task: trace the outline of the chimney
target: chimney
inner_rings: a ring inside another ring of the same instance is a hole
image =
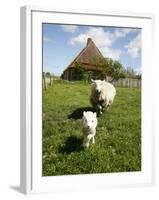
[[[92,40],[93,39],[89,38],[87,40],[87,47],[88,45]]]

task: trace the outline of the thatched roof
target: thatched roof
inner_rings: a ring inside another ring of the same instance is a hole
[[[83,64],[86,69],[96,69],[95,63],[94,65],[91,60],[92,59],[98,57],[103,57],[102,53],[100,51],[95,44],[91,38],[88,38],[86,46],[75,58],[68,66],[64,71],[64,72],[69,68],[73,68],[75,67],[77,63],[82,64]]]

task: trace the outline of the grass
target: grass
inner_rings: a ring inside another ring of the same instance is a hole
[[[56,81],[53,85],[49,87],[47,91],[43,93],[43,111],[44,115],[43,124],[43,176],[74,174],[104,173],[113,172],[141,171],[141,89],[123,88],[117,88],[117,94],[113,104],[110,109],[98,118],[98,124],[95,144],[86,149],[82,149],[82,134],[80,126],[80,121],[83,111],[93,110],[89,102],[89,97],[90,85],[79,82],[72,83],[61,81]]]

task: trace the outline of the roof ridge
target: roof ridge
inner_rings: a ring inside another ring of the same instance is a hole
[[[100,51],[96,45],[95,45],[94,41],[90,38],[88,38],[87,41],[86,45],[74,59],[63,72],[64,72],[70,67],[74,67],[72,66],[74,62],[75,63],[78,59],[79,60],[83,53],[88,49],[91,44],[93,44],[95,48],[98,52],[100,55],[101,56],[103,57],[102,53]],[[89,39],[89,43],[88,41]]]

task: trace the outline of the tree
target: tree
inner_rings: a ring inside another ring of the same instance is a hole
[[[132,67],[129,67],[125,70],[125,74],[127,78],[137,79],[141,79],[141,74],[136,72]]]
[[[127,69],[125,71],[126,77],[129,78],[135,78],[136,76],[136,74],[133,68],[131,67],[127,67]]]
[[[116,81],[120,78],[125,78],[125,74],[124,69],[121,63],[120,62],[115,60],[116,61],[112,61],[110,66],[110,70],[108,74],[109,74],[110,78],[111,76],[112,78],[111,82],[115,80]]]
[[[72,71],[72,76],[74,80],[87,80],[88,78],[88,72],[87,71],[81,64],[77,63],[76,64],[76,65],[74,69]]]
[[[103,58],[99,57],[98,58],[94,58],[93,61],[95,65],[96,65],[99,70],[101,70],[101,79],[105,79],[107,76],[111,77],[111,81],[109,82],[115,81],[113,80],[117,81],[120,78],[125,78],[125,74],[124,69],[122,65],[119,61],[114,60],[110,58],[105,58],[107,57]]]

